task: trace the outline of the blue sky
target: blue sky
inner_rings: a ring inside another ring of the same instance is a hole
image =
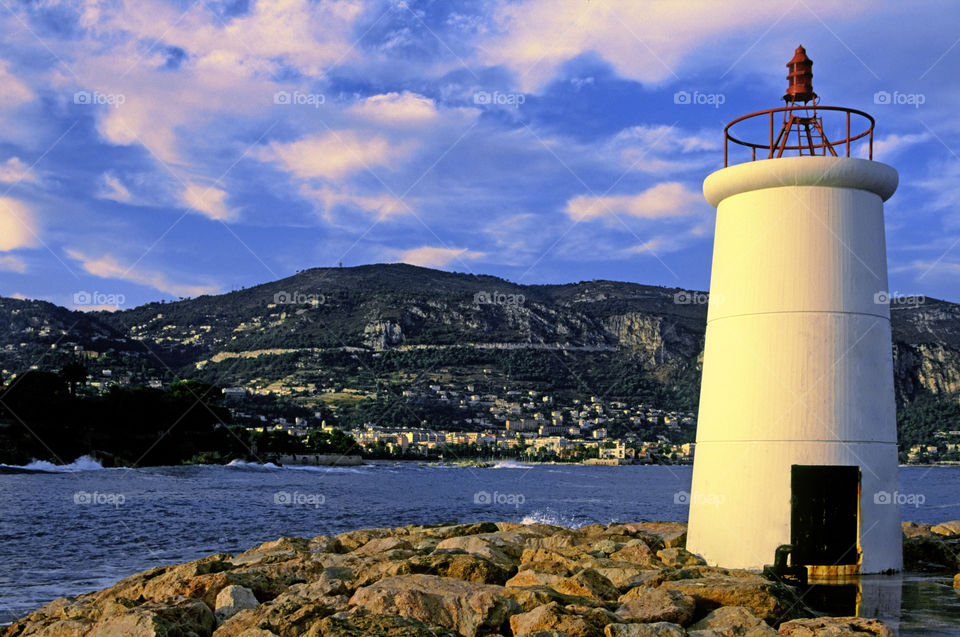
[[[722,127],[746,112],[777,106],[786,86],[786,62],[801,42],[814,62],[814,85],[824,104],[858,107],[877,117],[875,157],[898,168],[902,185],[886,206],[890,291],[960,300],[960,81],[959,5],[952,2],[671,2],[627,0],[344,0],[336,1],[36,0],[5,3],[0,26],[0,295],[40,298],[73,308],[78,291],[99,292],[82,310],[122,301],[122,307],[255,285],[311,267],[401,261],[450,270],[498,275],[522,283],[566,282],[602,278],[696,289],[708,288],[714,212],[700,194],[703,177],[722,166]]]

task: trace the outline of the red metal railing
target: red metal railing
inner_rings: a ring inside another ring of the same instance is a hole
[[[845,156],[850,158],[852,142],[868,137],[868,157],[872,160],[873,144],[874,118],[867,113],[856,109],[832,106],[795,105],[760,111],[743,116],[728,123],[724,129],[724,168],[729,165],[728,147],[730,142],[751,149],[751,161],[756,161],[759,148],[766,151],[766,158],[781,157],[786,151],[795,151],[800,155],[807,154],[812,155],[829,153],[837,157],[837,148],[845,146]],[[731,134],[731,128],[739,123],[765,116],[769,117],[769,138],[766,144],[740,139]],[[828,140],[823,129],[823,119],[820,115],[822,111],[845,114],[845,137],[837,140]],[[851,132],[851,116],[857,116],[866,120],[868,127],[861,132],[855,134]],[[775,116],[778,112],[782,114],[780,126],[776,127]],[[790,143],[790,137],[795,131],[797,138],[795,143]],[[802,136],[802,130],[806,132],[806,142]],[[818,138],[813,137],[813,131],[817,132]],[[806,113],[800,117],[796,113]]]

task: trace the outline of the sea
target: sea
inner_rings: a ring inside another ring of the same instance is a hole
[[[63,467],[37,461],[23,467],[0,466],[0,626],[58,597],[79,594],[107,587],[124,577],[154,566],[183,562],[218,552],[236,553],[281,536],[315,537],[359,528],[483,521],[539,522],[574,527],[595,523],[648,520],[686,521],[691,466],[597,466],[500,462],[488,467],[436,465],[407,462],[377,462],[355,467],[306,467],[236,462],[223,466],[180,466],[137,468],[104,468],[92,459],[83,458]],[[950,578],[913,573],[871,578],[861,596],[885,601],[875,610],[903,636],[960,635],[960,591],[953,589]],[[900,468],[900,490],[895,494],[904,520],[933,523],[960,519],[960,466]]]

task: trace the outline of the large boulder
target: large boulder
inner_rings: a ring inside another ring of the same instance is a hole
[[[895,637],[895,633],[879,620],[875,619],[856,617],[818,617],[820,618],[791,620],[780,625],[778,634],[790,637],[842,637],[846,635],[861,637]]]
[[[948,537],[954,537],[960,535],[960,520],[954,520],[935,525],[930,529],[932,533]]]
[[[512,587],[535,587],[546,586],[557,590],[557,585],[566,578],[564,576],[552,573],[545,573],[536,570],[527,569],[519,571],[515,576],[506,581],[505,585]]]
[[[357,555],[375,556],[386,559],[402,559],[407,558],[415,554],[413,547],[407,539],[399,537],[387,536],[389,537],[375,538],[370,540],[352,552]]]
[[[180,637],[186,635],[209,636],[213,630],[215,621],[211,609],[203,601],[178,595],[163,600],[151,601],[140,598],[134,600],[122,597],[110,599],[98,598],[99,593],[75,598],[60,598],[35,611],[6,627],[2,634],[8,637],[84,637],[91,635],[98,637]]]
[[[960,589],[960,573],[959,573],[954,576],[953,584],[954,588]]]
[[[488,533],[446,538],[436,546],[436,552],[455,552],[466,553],[482,557],[507,570],[512,570],[516,568],[524,549],[523,540],[515,536],[516,531],[499,531],[495,533]]]
[[[341,551],[348,552],[353,551],[374,539],[378,539],[406,535],[407,529],[379,528],[371,528],[369,529],[361,529],[338,534],[335,538],[341,547]]]
[[[592,598],[571,596],[560,593],[551,588],[545,586],[535,587],[512,587],[506,586],[503,595],[517,602],[523,611],[527,612],[539,606],[555,602],[565,605],[577,605],[587,607],[605,607],[610,603]]]
[[[559,550],[551,550],[540,548],[527,548],[521,553],[519,570],[531,569],[539,571],[567,575],[575,569],[576,560],[583,554],[578,550],[563,549]]]
[[[202,600],[211,608],[215,606],[215,599],[220,590],[231,583],[231,572],[234,568],[229,554],[217,554],[178,565],[156,567],[123,579],[112,586],[93,594],[94,601],[99,605],[121,598],[134,600],[142,598],[148,601],[161,601],[172,596],[178,595]]]
[[[416,527],[411,527],[410,536],[420,535],[445,539],[452,537],[466,536],[483,533],[493,533],[501,530],[498,525],[490,522],[479,522],[475,523],[470,523],[424,527],[420,526]]]
[[[529,542],[530,548],[539,548],[556,551],[564,549],[568,550],[577,549],[582,555],[589,545],[588,541],[570,530],[565,530]]]
[[[656,557],[652,549],[642,540],[632,540],[621,548],[609,555],[610,559],[639,565],[650,566],[658,565],[659,561]]]
[[[468,637],[496,632],[505,625],[509,617],[520,610],[519,604],[503,595],[504,587],[464,581],[446,577],[422,574],[415,574],[406,576],[386,578],[369,586],[358,589],[349,600],[350,606],[358,606],[376,614],[393,614],[420,620],[426,623],[456,630]]]
[[[387,557],[365,556],[351,553],[336,555],[337,554],[326,555],[319,558],[323,566],[323,572],[300,580],[301,581],[311,581],[335,568],[345,576],[346,572],[350,572],[350,579],[345,583],[351,590],[371,584],[384,577],[406,574],[414,572],[410,560],[406,559],[392,559]]]
[[[710,575],[705,577],[667,581],[660,585],[661,589],[678,591],[693,597],[697,604],[697,613],[702,615],[722,606],[739,606],[747,608],[758,617],[770,623],[775,623],[788,619],[799,617],[802,607],[794,591],[785,586],[768,581],[758,576]]]
[[[552,586],[556,591],[567,595],[587,597],[596,599],[615,600],[619,594],[618,589],[605,577],[593,569],[584,569],[569,577],[563,578],[558,581]]]
[[[513,615],[510,619],[510,628],[515,636],[551,630],[555,630],[570,637],[603,637],[603,627],[608,624],[618,622],[619,618],[602,609],[573,606],[564,607],[555,601],[527,612]]]
[[[643,623],[666,622],[683,625],[687,624],[692,620],[696,607],[696,600],[691,596],[680,591],[658,588],[652,588],[640,586],[632,589],[619,598],[622,604],[616,612],[620,617],[629,622]]]
[[[236,585],[229,585],[221,590],[216,597],[215,606],[215,616],[218,622],[222,622],[231,617],[241,610],[257,608],[259,602],[251,590],[245,587]]]
[[[704,559],[687,551],[683,548],[679,547],[667,548],[657,551],[657,557],[665,566],[688,566],[705,565],[706,563]]]
[[[299,556],[311,554],[311,544],[309,539],[299,537],[285,536],[275,540],[269,541],[248,550],[234,557],[229,561],[235,566],[242,565],[276,563],[293,559]]]
[[[624,523],[620,525],[633,535],[643,537],[648,544],[655,550],[660,548],[685,547],[687,528],[686,524],[678,522],[641,522],[639,523]],[[651,538],[655,539],[656,543],[650,541]]]
[[[86,637],[170,637],[207,636],[211,635],[215,622],[213,614],[208,606],[199,600],[176,596],[162,602],[148,602],[99,621],[86,633]]]
[[[225,621],[214,633],[214,637],[247,637],[250,630],[266,630],[277,637],[297,637],[315,631],[320,621],[331,615],[348,610],[348,598],[344,596],[318,596],[310,583],[291,586],[289,590],[274,599],[259,605],[253,609],[241,610]]]
[[[447,553],[435,553],[430,555],[415,557],[408,560],[411,572],[433,574],[473,582],[502,585],[509,579],[512,571],[503,568],[485,558],[471,554]]]
[[[769,637],[778,635],[777,631],[772,628],[744,607],[731,606],[718,608],[699,621],[688,628],[688,636],[693,637]]]
[[[909,522],[905,521],[901,523],[902,525],[902,531],[905,538],[911,538],[924,536],[928,536],[932,534],[931,530],[932,526],[931,524]]]
[[[381,637],[459,637],[459,633],[446,628],[430,625],[416,619],[402,617],[394,615],[382,615],[362,611],[349,613],[339,613],[321,620],[317,626],[317,630],[314,634],[326,637],[367,637],[374,635]]]
[[[602,558],[584,558],[576,563],[576,567],[582,569],[589,568],[594,570],[610,580],[619,590],[624,591],[635,586],[649,582],[651,578],[660,573],[663,565],[658,568],[651,565],[639,564]]]

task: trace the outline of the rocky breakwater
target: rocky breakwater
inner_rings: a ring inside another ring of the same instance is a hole
[[[737,635],[893,635],[880,621],[858,618],[813,619],[793,589],[768,581],[754,573],[710,567],[684,549],[685,529],[683,524],[645,522],[596,525],[575,529],[540,524],[480,523],[447,526],[368,529],[310,539],[283,537],[236,555],[218,554],[184,564],[156,568],[131,576],[100,592],[56,600],[7,626],[4,637],[158,637],[357,637],[376,634],[391,637],[646,637],[725,637]]]

